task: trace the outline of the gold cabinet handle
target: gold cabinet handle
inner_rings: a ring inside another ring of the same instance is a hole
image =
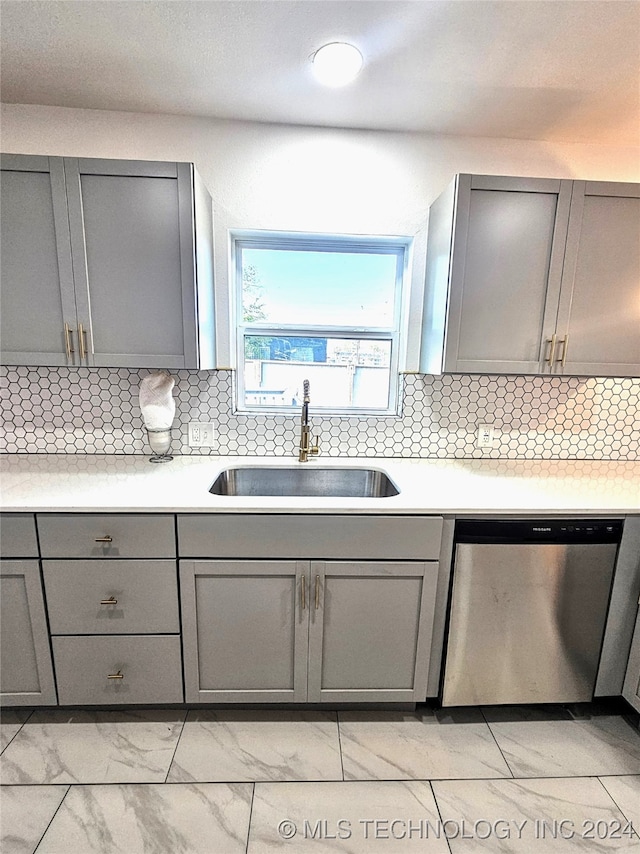
[[[319,606],[320,592],[320,576],[316,574],[315,581],[315,610],[318,610]]]
[[[124,675],[122,673],[120,669],[117,673],[113,674],[108,674],[107,677],[109,679],[124,679]]]
[[[554,361],[555,350],[556,346],[557,338],[556,334],[553,334],[551,338],[546,340],[549,346],[548,353],[545,362],[549,365],[550,369],[552,369]]]
[[[301,575],[301,609],[304,610],[306,609],[306,582],[305,575]]]
[[[112,537],[108,535],[106,535],[106,536],[94,539],[96,543],[111,543],[112,541]]]
[[[568,334],[565,334],[564,338],[558,343],[562,345],[562,355],[557,358],[556,362],[560,363],[563,368],[565,367],[566,360],[568,348]]]
[[[115,597],[111,596],[109,599],[105,599],[100,601],[101,606],[102,605],[117,605],[118,601]]]
[[[69,324],[65,322],[64,327],[64,334],[66,355],[68,360],[70,360],[75,351],[74,351],[72,339],[73,332]]]
[[[83,324],[78,324],[78,338],[80,354],[80,361],[86,359],[87,354],[86,331],[84,328]]]

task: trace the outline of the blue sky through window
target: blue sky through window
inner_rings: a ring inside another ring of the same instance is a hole
[[[397,259],[396,254],[382,254],[245,248],[241,251],[243,267],[254,266],[261,286],[260,297],[266,316],[265,322],[277,324],[318,325],[362,327],[392,327],[394,323],[394,307]]]

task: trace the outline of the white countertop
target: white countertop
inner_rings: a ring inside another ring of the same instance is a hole
[[[640,462],[509,460],[412,460],[375,458],[319,458],[303,465],[288,457],[243,457],[183,456],[163,465],[150,465],[148,457],[128,455],[25,455],[0,456],[0,510],[7,512],[204,512],[391,513],[537,515],[627,515],[640,513]],[[254,465],[328,467],[369,467],[384,470],[400,490],[400,495],[384,498],[296,498],[288,497],[234,498],[212,495],[208,491],[220,471],[229,467]]]

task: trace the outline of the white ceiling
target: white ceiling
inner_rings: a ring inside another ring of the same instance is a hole
[[[269,122],[480,136],[640,144],[640,3],[635,0],[411,0],[242,0],[238,3],[222,0],[0,0],[1,94],[4,102],[207,116]],[[343,89],[322,89],[311,75],[309,57],[321,44],[337,40],[352,41],[365,56],[366,66],[356,82]]]

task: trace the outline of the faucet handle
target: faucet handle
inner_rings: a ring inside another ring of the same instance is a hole
[[[308,450],[309,455],[318,456],[320,452],[319,440],[316,436],[314,441],[314,438]]]

